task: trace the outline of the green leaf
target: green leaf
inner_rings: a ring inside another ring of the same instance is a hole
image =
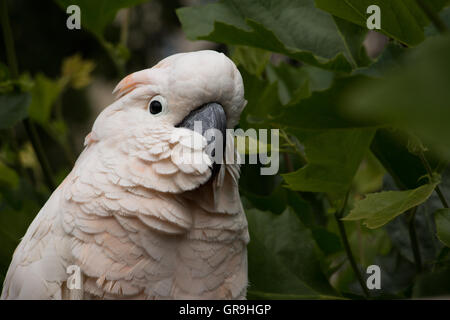
[[[354,209],[345,217],[342,220],[350,221],[355,220],[364,220],[363,224],[372,229],[378,228],[384,225],[396,217],[410,209],[426,201],[430,196],[437,184],[438,183],[430,183],[415,189],[403,191],[390,191],[368,194],[365,199],[356,202]]]
[[[368,32],[368,29],[364,27],[362,28],[354,24],[347,21],[334,16],[334,20],[339,31],[342,36],[346,46],[350,54],[347,56],[351,57],[352,65],[360,67],[364,67],[369,65],[373,62],[368,56],[365,47],[361,45],[364,41]]]
[[[412,189],[418,187],[426,182],[426,180],[421,178],[427,174],[426,170],[418,157],[409,152],[406,146],[406,138],[398,131],[386,129],[378,129],[372,142],[371,146],[371,150],[384,167],[394,179],[399,189]]]
[[[435,220],[437,231],[437,236],[440,241],[448,247],[450,247],[450,209],[446,208],[447,209],[442,209],[435,212]]]
[[[317,192],[326,192],[341,196],[348,191],[352,183],[353,178],[362,160],[366,153],[375,132],[375,129],[353,129],[331,130],[300,130],[290,129],[305,147],[305,151],[308,164],[304,167],[292,173],[282,175],[287,183],[289,188],[293,190]]]
[[[278,85],[278,92],[279,98],[282,104],[285,105],[293,101],[308,97],[310,95],[309,80],[309,75],[305,69],[306,68],[295,67],[283,62],[276,66],[271,64],[267,65],[266,72],[268,80],[272,83],[276,82]]]
[[[111,23],[120,9],[135,6],[148,0],[116,0],[112,1],[106,0],[55,0],[65,12],[67,7],[74,4],[80,6],[81,16],[81,21],[82,25],[99,38],[102,39],[105,27]]]
[[[243,78],[245,89],[245,97],[248,102],[241,115],[240,122],[240,126],[245,129],[249,128],[253,128],[266,125],[272,114],[276,114],[280,112],[281,103],[278,96],[278,87],[277,83],[271,83],[247,72],[245,69],[240,69]]]
[[[279,215],[252,209],[246,212],[248,220],[251,240],[248,247],[250,291],[261,292],[267,296],[276,295],[294,295],[298,298],[319,298],[323,295],[336,295],[322,271],[320,265],[321,254],[309,230],[305,227],[294,213],[289,209]]]
[[[6,129],[14,126],[17,122],[22,120],[27,117],[28,109],[31,97],[29,93],[12,93],[4,95],[0,95],[0,129]]]
[[[386,172],[383,167],[373,154],[372,152],[368,152],[365,158],[362,162],[355,176],[354,181],[354,186],[357,192],[361,194],[365,194],[371,192],[379,191],[383,184],[383,178]]]
[[[270,59],[271,53],[265,50],[244,46],[234,46],[232,53],[232,59],[237,66],[242,66],[250,73],[257,76],[261,75]]]
[[[340,113],[340,108],[339,101],[343,92],[350,90],[356,84],[366,79],[366,76],[356,75],[358,76],[342,78],[336,81],[330,89],[323,91],[315,92],[308,98],[306,98],[294,104],[290,104],[289,108],[284,109],[284,112],[273,120],[277,124],[282,127],[293,127],[297,129],[329,129],[356,128],[361,126],[360,124],[343,117]]]
[[[61,92],[61,88],[59,83],[47,77],[44,74],[40,73],[35,76],[35,84],[31,92],[32,98],[29,110],[30,119],[31,118],[41,124],[46,124],[50,118],[52,107],[55,101]]]
[[[428,25],[429,21],[426,15],[421,8],[417,5],[416,0],[319,0],[315,0],[317,7],[326,11],[336,16],[366,28],[367,20],[371,14],[366,14],[368,6],[377,5],[381,8],[381,32],[393,38],[410,46],[416,46],[425,39],[424,32],[424,27]],[[427,0],[428,5],[436,12],[440,11],[448,0]]]
[[[313,0],[270,0],[262,2],[257,0],[223,0],[218,2],[196,7],[191,7],[178,9],[177,13],[187,37],[192,40],[197,40],[201,39],[230,44],[251,46],[283,54],[306,63],[333,70],[338,70],[348,72],[355,67],[359,59],[360,50],[356,49],[361,47],[361,37],[343,37],[341,32],[346,31],[338,28],[332,16],[316,8]],[[353,57],[354,52],[358,52],[358,57]],[[352,31],[359,28],[355,26]],[[359,29],[362,33],[366,31]]]
[[[450,127],[448,123],[450,116],[450,108],[447,107],[450,100],[450,52],[450,36],[446,35],[428,39],[419,47],[411,51],[405,62],[405,67],[395,69],[384,79],[369,81],[353,87],[341,102],[343,107],[352,118],[364,122],[391,124],[416,134],[428,145],[436,149],[439,156],[450,160]]]

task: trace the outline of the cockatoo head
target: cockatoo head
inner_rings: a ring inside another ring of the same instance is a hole
[[[238,123],[240,115],[245,105],[243,81],[241,75],[232,61],[223,54],[214,51],[207,50],[194,52],[176,54],[166,58],[151,68],[136,72],[127,76],[118,84],[113,93],[117,94],[118,100],[109,106],[98,116],[88,140],[101,141],[107,139],[114,141],[113,137],[133,136],[141,142],[140,149],[150,145],[150,140],[154,141],[168,133],[182,136],[184,132],[194,130],[194,121],[201,122],[202,126],[202,134],[207,130],[213,128],[218,129],[226,140],[225,128],[232,128]],[[214,143],[214,139],[206,142],[207,144]]]
[[[157,119],[158,123],[166,123],[174,126],[180,124],[189,113],[199,109],[209,103],[217,103],[222,106],[227,119],[226,124],[228,128],[234,127],[239,120],[240,114],[245,105],[242,77],[233,62],[222,53],[208,50],[194,52],[175,54],[164,59],[152,68],[143,70],[132,74],[123,79],[117,86],[114,91],[120,97],[127,95],[127,100],[144,100],[145,104],[144,112],[151,115],[153,119]],[[152,110],[152,101],[157,106]]]

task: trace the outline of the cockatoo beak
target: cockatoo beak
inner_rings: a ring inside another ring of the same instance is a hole
[[[223,108],[220,104],[214,102],[212,103],[208,103],[190,112],[176,127],[181,127],[193,130],[199,127],[200,122],[201,124],[201,133],[207,140],[207,147],[206,149],[209,154],[214,157],[217,150],[222,149],[222,155],[224,155],[226,144],[226,136],[227,120],[225,112]],[[220,171],[220,163],[213,162],[211,179]],[[215,134],[212,135],[206,131],[212,129],[216,129]],[[221,137],[216,136],[220,133]]]

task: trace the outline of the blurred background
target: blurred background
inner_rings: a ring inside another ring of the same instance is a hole
[[[450,212],[447,205],[450,182],[447,167],[450,156],[450,105],[450,43],[447,30],[450,14],[447,0],[433,0],[423,9],[421,0],[400,0],[397,8],[390,7],[390,0],[348,0],[354,6],[339,5],[339,0],[245,0],[241,1],[171,0],[119,0],[115,1],[59,0],[0,0],[3,32],[0,36],[0,283],[4,278],[13,252],[31,222],[53,190],[69,172],[83,148],[83,142],[99,112],[114,100],[112,89],[126,75],[152,66],[173,53],[207,49],[223,52],[234,60],[243,76],[248,104],[238,127],[280,129],[280,165],[280,173],[274,176],[260,176],[260,165],[243,165],[240,188],[252,239],[249,248],[249,298],[276,299],[337,299],[447,297],[450,293]],[[366,26],[366,7],[373,3],[381,6],[382,30],[369,31]],[[368,292],[366,267],[378,264],[382,271],[382,288]],[[81,8],[81,30],[68,30],[66,7],[77,3]]]

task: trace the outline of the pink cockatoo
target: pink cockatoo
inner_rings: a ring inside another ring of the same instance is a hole
[[[161,61],[154,67],[131,74],[121,81],[115,90],[119,98],[100,113],[85,141],[85,148],[71,172],[54,192],[35,218],[15,252],[4,283],[1,299],[66,299],[72,297],[90,299],[245,299],[247,284],[247,245],[249,238],[246,219],[238,191],[239,167],[235,150],[232,136],[224,130],[235,126],[245,105],[243,80],[234,63],[223,54],[208,50],[196,52],[176,54]],[[206,149],[219,140],[206,138],[192,129],[195,121],[201,121],[203,131],[213,127],[224,134],[224,164],[212,160]],[[68,278],[78,270],[81,281],[79,287],[68,284]],[[203,161],[186,161],[186,155],[194,155]],[[199,137],[201,144],[190,143]]]

